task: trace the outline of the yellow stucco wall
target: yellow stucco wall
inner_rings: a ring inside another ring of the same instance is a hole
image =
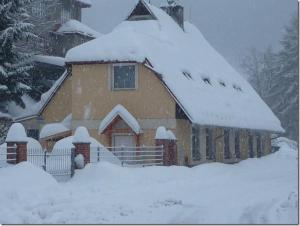
[[[192,126],[191,124],[188,120],[178,119],[176,121],[176,132],[175,134],[178,140],[177,142],[178,152],[178,156],[180,157],[182,156],[184,161],[184,158],[187,158],[189,163],[192,161],[191,156],[191,136]]]
[[[72,76],[69,76],[58,90],[52,99],[48,104],[44,110],[41,116],[45,119],[46,123],[57,122],[63,120],[67,115],[71,113],[72,109],[72,99],[71,97],[72,93],[71,87],[72,89]]]
[[[175,102],[166,89],[152,71],[140,64],[138,66],[138,86],[136,90],[125,90],[115,91],[111,90],[110,79],[111,81],[110,68],[110,64],[95,64],[93,65],[73,65],[72,68],[73,79],[72,84],[72,105],[73,119],[77,120],[90,119],[103,119],[117,104],[121,104],[135,117],[141,119],[148,119],[175,118]],[[90,114],[88,114],[86,109],[90,109]]]

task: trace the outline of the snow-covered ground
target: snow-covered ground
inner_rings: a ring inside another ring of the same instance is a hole
[[[83,170],[77,171],[74,177],[68,182],[58,183],[48,174],[36,167],[28,163],[22,163],[15,166],[0,169],[0,223],[152,223],[196,223],[200,224],[211,223],[268,223],[277,224],[298,223],[298,150],[293,149],[294,145],[287,145],[283,139],[280,151],[258,159],[249,159],[234,165],[227,165],[219,163],[205,164],[191,168],[175,166],[165,167],[126,168],[104,162],[89,165]]]

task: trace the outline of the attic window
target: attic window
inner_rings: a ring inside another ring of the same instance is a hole
[[[238,85],[233,85],[233,88],[237,91],[241,92],[242,91],[241,87],[237,86]]]
[[[143,1],[139,1],[139,2],[131,13],[127,19],[127,20],[131,21],[146,20],[156,20],[156,18],[148,8]]]
[[[211,83],[210,79],[206,77],[207,78],[203,78],[203,81],[207,84],[211,85]]]
[[[221,81],[219,81],[219,84],[224,87],[226,87],[226,86],[225,82]]]
[[[184,71],[182,72],[184,76],[188,79],[192,79],[192,77],[190,73],[186,71]]]

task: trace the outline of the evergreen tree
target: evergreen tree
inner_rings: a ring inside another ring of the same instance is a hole
[[[24,93],[31,89],[23,83],[24,79],[29,76],[28,72],[31,68],[30,54],[22,50],[22,44],[28,40],[36,37],[32,32],[33,25],[26,22],[29,16],[26,11],[25,6],[31,2],[31,0],[0,0],[0,72],[0,103],[7,103],[8,101],[12,101],[24,108],[25,106],[21,98]]]
[[[274,109],[277,113],[280,120],[281,120],[282,124],[286,131],[286,135],[291,138],[297,140],[298,138],[298,124],[299,120],[298,115],[298,101],[299,97],[298,90],[299,80],[298,62],[299,64],[298,51],[298,19],[295,15],[291,20],[290,24],[285,29],[285,33],[281,41],[282,48],[278,55],[278,73],[276,73],[276,85],[274,88],[274,92],[272,95],[273,101],[275,102]]]

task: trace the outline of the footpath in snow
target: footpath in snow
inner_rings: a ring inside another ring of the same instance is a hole
[[[298,151],[295,147],[283,141],[279,151],[259,159],[249,159],[234,165],[227,165],[219,163],[205,164],[191,168],[175,166],[165,167],[126,168],[104,162],[87,165],[85,169],[77,172],[69,182],[59,183],[48,174],[36,167],[26,162],[10,167],[0,169],[0,223],[8,224],[39,223],[93,223],[100,224],[124,223],[199,224],[219,223],[228,224],[242,223],[249,224],[298,224]]]

